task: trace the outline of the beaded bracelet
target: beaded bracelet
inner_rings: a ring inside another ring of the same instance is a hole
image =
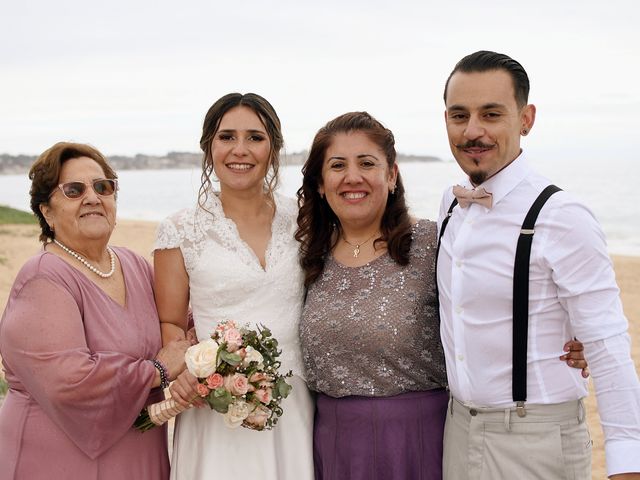
[[[167,367],[158,359],[153,359],[152,362],[154,366],[158,371],[160,375],[160,386],[163,390],[169,386],[169,375]]]

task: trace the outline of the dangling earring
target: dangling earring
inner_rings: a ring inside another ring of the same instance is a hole
[[[392,188],[390,190],[390,194],[394,195],[396,190],[396,185],[394,184]]]

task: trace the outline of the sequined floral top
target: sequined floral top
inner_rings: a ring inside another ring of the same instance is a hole
[[[404,392],[429,390],[442,387],[447,383],[443,351],[440,340],[434,266],[436,250],[436,223],[422,219],[413,226],[409,265],[399,266],[387,253],[361,267],[347,267],[328,257],[322,274],[309,289],[300,325],[300,334],[303,358],[309,389],[335,397],[353,395],[379,397],[396,395]]]

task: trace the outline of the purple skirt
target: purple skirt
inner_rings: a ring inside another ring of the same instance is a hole
[[[365,397],[355,396],[335,398],[318,393],[314,426],[314,464],[316,480],[442,480],[443,433],[449,393],[442,389],[429,391],[406,393],[391,397]]]

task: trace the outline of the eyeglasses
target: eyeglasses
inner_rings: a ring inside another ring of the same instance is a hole
[[[65,197],[69,199],[78,199],[84,196],[87,190],[88,186],[92,187],[95,193],[101,196],[112,196],[117,190],[117,180],[113,179],[99,179],[90,183],[86,183],[78,181],[61,184],[57,186],[62,192]],[[55,190],[48,196],[51,197],[55,191]]]

